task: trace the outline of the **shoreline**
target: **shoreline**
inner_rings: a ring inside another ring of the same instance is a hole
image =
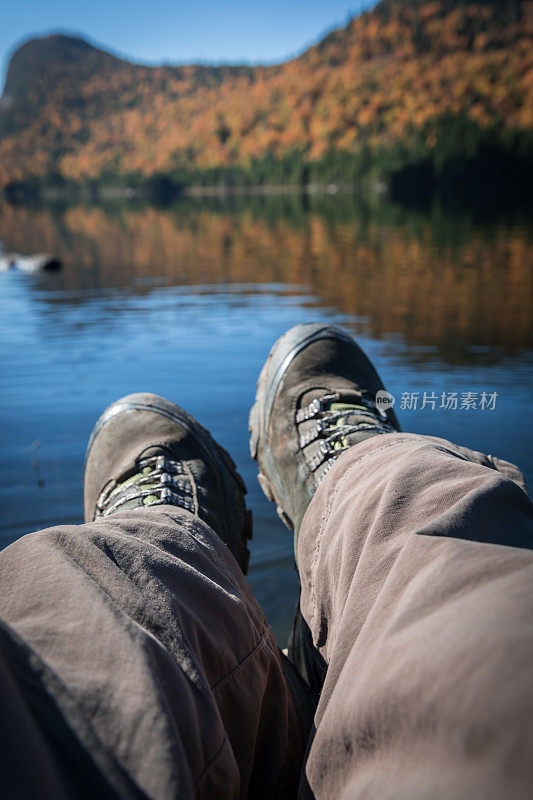
[[[118,201],[153,200],[173,200],[183,198],[202,198],[259,197],[311,195],[333,196],[337,195],[362,194],[375,196],[385,194],[389,187],[383,182],[376,181],[363,184],[328,182],[330,183],[289,184],[243,184],[181,185],[170,181],[162,184],[144,184],[116,185],[111,183],[79,184],[58,185],[41,183],[35,185],[22,183],[4,187],[3,191],[6,201],[15,203],[40,202]]]

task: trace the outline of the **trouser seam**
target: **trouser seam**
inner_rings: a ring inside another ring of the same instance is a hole
[[[260,639],[252,649],[231,671],[221,678],[216,681],[211,687],[211,691],[215,692],[239,674],[246,665],[257,656],[263,645],[267,644],[268,627],[263,633]]]
[[[215,754],[208,762],[204,767],[202,771],[198,777],[193,782],[196,788],[199,784],[206,776],[211,767],[212,767],[222,753],[228,741],[227,733],[223,739],[222,743],[218,749]]]
[[[403,442],[410,441],[409,437],[394,434],[394,440],[381,445],[370,453],[360,457],[354,462],[352,462],[345,473],[337,483],[332,493],[329,495],[325,510],[322,516],[319,530],[317,534],[310,572],[310,577],[309,592],[312,598],[313,620],[313,624],[316,624],[317,618],[316,583],[315,576],[322,543],[325,533],[326,524],[331,515],[332,506],[338,495],[340,489],[351,474],[353,468],[360,465],[364,461],[381,451],[398,445]]]

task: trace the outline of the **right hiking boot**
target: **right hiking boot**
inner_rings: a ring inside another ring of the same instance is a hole
[[[171,401],[150,393],[130,394],[110,405],[97,421],[90,438],[85,462],[84,491],[85,521],[96,521],[122,511],[130,511],[163,505],[182,508],[206,522],[230,549],[242,570],[246,574],[249,556],[247,542],[251,537],[251,512],[247,511],[244,500],[246,488],[230,456],[192,416]]]
[[[346,450],[374,435],[398,432],[401,428],[392,408],[381,410],[376,404],[376,394],[385,389],[376,369],[352,337],[340,328],[329,324],[312,323],[296,325],[279,338],[272,348],[258,380],[256,398],[250,413],[250,445],[252,457],[257,460],[259,468],[258,480],[269,501],[276,503],[278,514],[287,526],[294,531],[296,554],[298,533],[306,510],[319,484],[338,457]]]

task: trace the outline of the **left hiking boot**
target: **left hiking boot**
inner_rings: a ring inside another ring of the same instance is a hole
[[[206,522],[231,550],[243,572],[247,571],[249,555],[247,540],[251,538],[251,515],[244,503],[245,486],[230,456],[192,416],[170,401],[153,394],[141,393],[127,396],[109,406],[96,423],[89,441],[85,464],[84,489],[85,518],[87,522],[101,519],[118,512],[164,505],[182,508]]]
[[[259,468],[258,479],[268,499],[276,503],[279,516],[295,534],[295,553],[299,530],[306,510],[319,484],[338,457],[346,450],[372,436],[399,431],[400,427],[392,408],[381,410],[376,403],[376,394],[381,391],[388,395],[374,366],[349,334],[336,326],[318,323],[296,325],[279,338],[272,348],[258,380],[255,402],[250,413],[250,445],[252,457],[257,460]]]

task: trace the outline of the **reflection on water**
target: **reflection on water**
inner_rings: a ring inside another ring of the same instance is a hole
[[[400,399],[402,393],[498,392],[495,411],[422,409],[398,411],[404,428],[448,437],[519,462],[529,478],[533,477],[529,413],[532,360],[533,230],[524,223],[508,221],[475,222],[469,219],[408,212],[382,203],[372,208],[337,198],[306,206],[294,199],[226,205],[179,204],[171,209],[75,207],[58,210],[0,206],[0,238],[5,249],[23,253],[48,251],[62,257],[65,267],[61,274],[25,275],[13,272],[0,275],[1,442],[0,491],[4,544],[37,527],[80,520],[82,465],[85,445],[93,423],[104,406],[126,392],[146,390],[166,395],[197,415],[232,453],[249,488],[255,523],[250,580],[278,635],[283,638],[290,620],[295,591],[290,538],[256,488],[255,469],[247,453],[246,419],[257,374],[272,342],[289,326],[300,321],[327,319],[346,325],[376,361],[391,391]]]
[[[336,216],[334,206],[326,206],[327,214],[314,211],[305,212],[293,203],[286,206],[246,206],[241,213],[184,205],[170,212],[149,208],[108,212],[100,208],[72,207],[63,213],[7,207],[1,210],[0,235],[13,249],[29,252],[44,248],[62,257],[68,269],[55,285],[63,291],[127,287],[139,293],[155,285],[211,285],[217,283],[278,283],[307,286],[327,303],[365,323],[365,330],[376,339],[399,333],[405,342],[407,358],[418,358],[428,348],[445,361],[455,363],[478,361],[480,356],[492,360],[532,345],[531,300],[533,289],[533,235],[525,226],[493,223],[477,226],[467,221],[446,219],[437,213],[426,217],[379,206],[376,214],[361,206],[341,207],[342,213]]]

